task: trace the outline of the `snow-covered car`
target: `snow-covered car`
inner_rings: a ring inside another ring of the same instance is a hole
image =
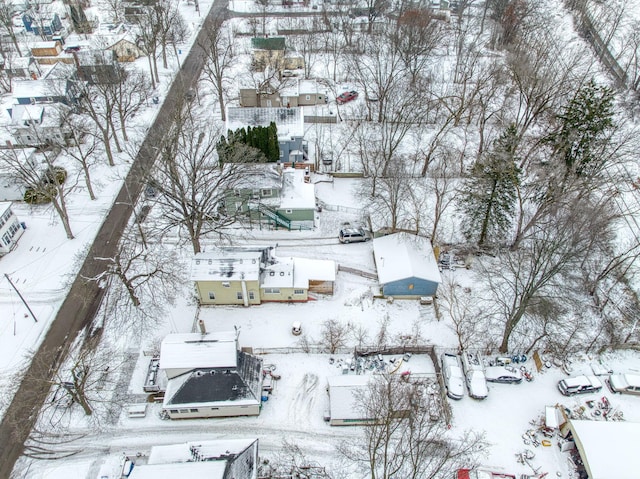
[[[464,391],[463,374],[458,355],[447,353],[442,354],[442,368],[445,385],[447,391],[447,395],[452,399],[461,399],[464,395]]]
[[[465,374],[465,378],[467,386],[469,392],[469,396],[475,399],[485,399],[488,395],[488,389],[485,376],[483,372],[479,370],[470,370]]]
[[[480,469],[459,469],[457,472],[457,479],[516,479],[516,476],[511,474],[496,472],[485,469],[478,468]]]
[[[561,393],[566,396],[569,396],[577,394],[583,394],[599,392],[602,388],[602,384],[596,376],[591,375],[589,376],[581,375],[563,379],[558,382],[558,388]]]
[[[615,375],[609,375],[609,385],[612,391],[616,393],[620,393],[636,395],[640,395],[640,375],[628,374],[619,374]]]
[[[461,356],[463,369],[465,376],[465,382],[466,382],[470,397],[477,399],[485,399],[488,395],[488,389],[484,372],[484,367],[480,358],[477,354],[470,352],[463,352]]]
[[[486,368],[485,373],[486,380],[490,382],[503,383],[508,383],[517,384],[522,381],[522,375],[521,371],[512,367],[508,366],[494,366]]]
[[[358,92],[356,91],[346,91],[342,93],[337,97],[336,98],[336,102],[339,104],[343,104],[349,102],[358,98]]]

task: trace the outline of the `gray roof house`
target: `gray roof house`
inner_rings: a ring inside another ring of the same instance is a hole
[[[262,360],[252,355],[239,351],[235,332],[170,334],[162,341],[160,357],[160,368],[166,372],[168,380],[163,403],[163,411],[172,419],[222,417],[259,415],[261,403],[262,373]]]
[[[124,477],[131,479],[171,479],[181,477],[187,477],[191,479],[256,479],[258,464],[258,439],[225,439],[222,440],[195,441],[179,444],[156,446],[152,447],[148,459],[144,456],[128,458],[123,469]]]

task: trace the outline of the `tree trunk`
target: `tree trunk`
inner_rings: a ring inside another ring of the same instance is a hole
[[[58,195],[52,199],[52,203],[62,222],[65,230],[66,235],[68,239],[74,239],[74,236],[70,227],[69,219],[65,204],[64,197],[60,188],[57,187]]]
[[[154,73],[153,64],[151,57],[151,55],[148,55],[148,61],[150,69],[150,74],[152,85],[152,89],[154,89],[155,91],[156,85]]]
[[[82,164],[83,170],[85,177],[85,182],[91,201],[96,200],[96,197],[93,190],[90,177],[90,173],[89,168],[85,161],[83,161]]]

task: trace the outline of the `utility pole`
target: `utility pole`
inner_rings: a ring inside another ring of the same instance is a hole
[[[12,282],[8,275],[5,272],[4,276],[5,276],[9,283],[16,292],[22,301],[25,306],[28,310],[36,323],[38,322],[35,315],[29,306],[24,298],[16,287]]]

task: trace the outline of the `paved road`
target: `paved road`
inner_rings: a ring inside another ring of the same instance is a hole
[[[81,278],[97,276],[104,269],[104,263],[93,259],[97,257],[111,257],[116,253],[118,244],[132,214],[132,204],[136,203],[145,182],[145,172],[150,171],[157,153],[156,147],[162,143],[163,136],[172,126],[175,111],[182,103],[187,90],[194,88],[202,70],[207,53],[198,45],[205,43],[206,32],[219,17],[227,15],[228,0],[217,0],[205,19],[197,40],[185,60],[162,105],[155,121],[151,126],[128,175],[110,211],[106,217],[72,286],[41,346],[37,352],[0,425],[0,478],[9,478],[17,459],[22,455],[26,441],[49,391],[50,384],[47,380],[50,376],[51,368],[64,357],[72,339],[91,322],[99,308],[104,292],[94,283],[88,284]]]

